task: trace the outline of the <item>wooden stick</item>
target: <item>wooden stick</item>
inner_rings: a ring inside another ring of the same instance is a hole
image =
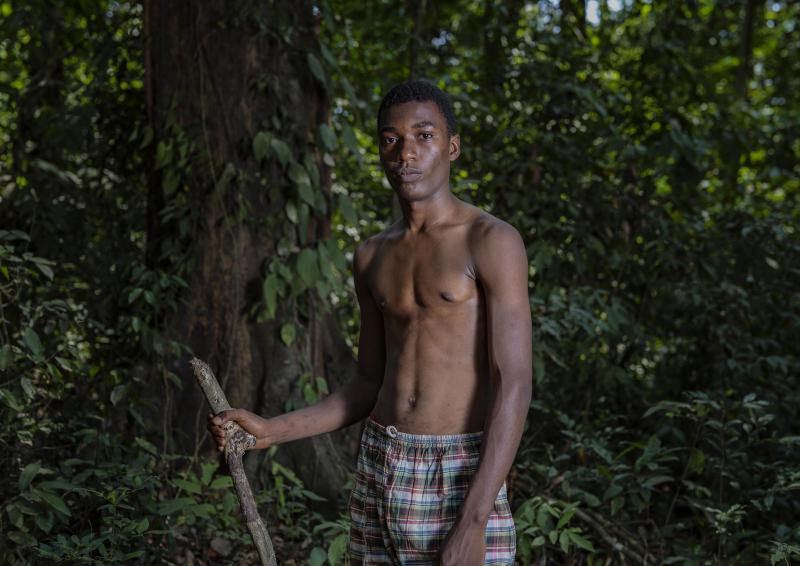
[[[250,485],[245,474],[242,459],[244,453],[256,444],[256,438],[245,431],[234,421],[227,421],[224,426],[227,440],[225,454],[234,485],[247,525],[263,566],[277,566],[276,557],[270,537],[258,511]],[[190,362],[195,376],[214,414],[231,408],[217,380],[208,364],[194,357]]]

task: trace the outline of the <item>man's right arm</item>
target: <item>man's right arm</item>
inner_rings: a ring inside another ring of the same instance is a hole
[[[385,341],[382,315],[369,289],[367,279],[368,267],[372,259],[376,242],[367,240],[354,253],[353,269],[356,293],[360,308],[360,327],[357,376],[315,405],[267,419],[242,409],[231,409],[209,417],[209,428],[220,450],[224,449],[225,437],[221,424],[232,419],[257,438],[256,449],[262,448],[341,429],[368,416],[375,404],[382,384],[385,366]]]

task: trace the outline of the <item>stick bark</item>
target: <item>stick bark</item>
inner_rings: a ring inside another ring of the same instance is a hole
[[[227,438],[225,456],[234,485],[247,525],[263,566],[277,566],[276,557],[270,536],[258,511],[250,484],[245,474],[242,460],[244,453],[256,444],[256,438],[245,431],[234,421],[227,421],[224,426]],[[226,397],[208,364],[194,357],[189,363],[200,386],[214,414],[231,409]]]

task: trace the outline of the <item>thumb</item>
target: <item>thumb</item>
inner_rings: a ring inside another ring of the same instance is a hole
[[[216,424],[221,425],[229,421],[233,421],[238,423],[240,419],[242,419],[244,411],[241,409],[228,409],[218,413],[215,418]]]

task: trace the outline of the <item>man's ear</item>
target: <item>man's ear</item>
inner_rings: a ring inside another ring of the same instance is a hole
[[[460,155],[460,138],[459,134],[455,134],[449,137],[449,157],[450,161],[455,161]]]

